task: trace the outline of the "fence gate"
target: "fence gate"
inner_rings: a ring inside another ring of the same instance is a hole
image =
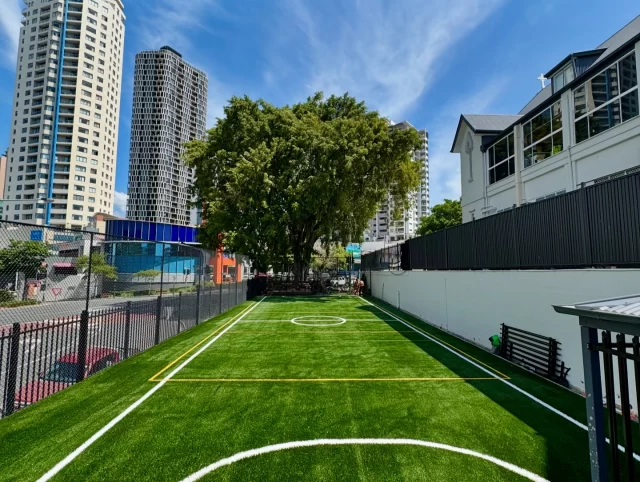
[[[638,296],[578,304],[574,306],[554,306],[557,312],[579,316],[584,370],[592,481],[636,481],[639,474],[636,459],[640,459],[635,453],[640,447],[633,444],[633,431],[638,432],[637,414],[640,395],[640,295]],[[633,368],[633,375],[629,369],[629,362]]]

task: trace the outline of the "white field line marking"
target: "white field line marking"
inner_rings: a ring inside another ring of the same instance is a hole
[[[348,321],[344,318],[333,316],[326,316],[311,315],[307,316],[303,316],[294,318],[289,321],[294,324],[304,326],[335,326],[343,324]],[[320,324],[312,323],[305,323],[297,321],[302,320],[314,319],[312,318],[318,319],[323,318],[327,321],[336,320],[339,322],[335,323],[324,323]]]
[[[237,453],[232,456],[220,460],[204,468],[182,480],[182,482],[194,482],[219,468],[230,465],[241,460],[283,450],[325,445],[335,446],[340,445],[404,445],[419,446],[444,450],[474,457],[490,462],[534,482],[548,482],[547,479],[520,467],[497,458],[467,449],[433,442],[410,439],[388,439],[378,438],[364,439],[354,438],[352,439],[322,439],[282,443]]]
[[[418,330],[411,325],[405,322],[386,310],[374,304],[363,298],[360,298],[365,302],[392,317],[406,326],[425,337],[483,371],[491,375],[515,390],[570,422],[588,432],[588,427],[582,423],[576,420],[524,390],[510,382],[499,377],[487,369],[477,364],[460,353],[441,343],[437,340]],[[625,447],[618,445],[619,451],[626,452]],[[634,453],[634,458],[640,462],[640,456]],[[605,438],[606,442],[610,443],[609,439]]]
[[[65,467],[103,435],[155,393],[174,376],[222,336],[245,316],[263,301],[267,297],[264,297],[243,314],[235,321],[213,338],[170,373],[151,389],[112,420],[66,457],[40,478],[36,482],[44,482],[49,480],[59,473]]]

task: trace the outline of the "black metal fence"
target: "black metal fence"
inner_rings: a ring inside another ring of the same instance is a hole
[[[5,222],[0,223],[0,417],[48,396],[109,366],[147,349],[179,333],[230,309],[247,299],[249,260],[243,256],[205,250],[195,246],[107,237],[98,233],[66,230]]]
[[[550,269],[554,268],[615,267],[640,267],[640,173],[638,173],[576,190],[553,198],[523,206],[435,233],[411,239],[399,245],[363,255],[362,266],[363,271],[396,269],[411,270]],[[391,262],[394,258],[401,262]]]

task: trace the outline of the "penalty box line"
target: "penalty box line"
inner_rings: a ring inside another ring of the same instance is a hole
[[[143,395],[98,431],[41,477],[36,482],[45,482],[53,478],[63,469],[73,461],[95,442],[161,388],[164,384],[216,341],[230,329],[247,314],[251,312],[256,307],[267,297],[265,296],[258,302],[250,306],[234,317],[236,320],[221,331],[218,335],[208,341],[208,342],[171,372],[159,383],[155,385]]]

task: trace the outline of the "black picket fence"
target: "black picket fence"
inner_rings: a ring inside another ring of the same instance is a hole
[[[362,271],[381,270],[477,270],[550,269],[598,267],[640,267],[640,172],[580,189],[549,199],[529,204],[478,220],[424,236],[414,238],[400,244],[362,256]]]
[[[31,323],[16,323],[0,326],[0,418],[85,379],[107,367],[133,356],[234,307],[247,299],[247,280],[236,283],[223,283],[215,287],[205,288],[197,287],[195,292],[161,296],[153,300],[128,301],[102,309],[88,311],[84,310],[78,315]]]

